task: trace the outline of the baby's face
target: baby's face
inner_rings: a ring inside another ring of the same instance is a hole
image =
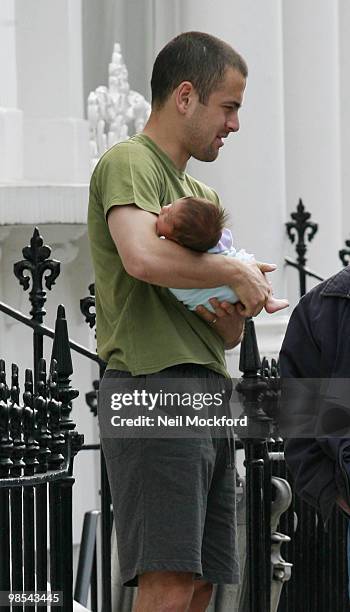
[[[178,211],[181,204],[181,200],[177,200],[163,207],[162,208],[157,218],[156,225],[156,231],[158,236],[163,236],[169,239],[173,239],[174,219],[175,216]]]

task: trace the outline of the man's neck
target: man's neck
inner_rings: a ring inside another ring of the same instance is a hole
[[[174,131],[169,126],[162,126],[161,122],[149,119],[142,133],[149,137],[172,161],[179,170],[184,171],[186,167],[189,156],[186,152],[184,152],[180,142],[174,135]]]

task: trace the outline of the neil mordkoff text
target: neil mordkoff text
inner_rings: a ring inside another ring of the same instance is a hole
[[[123,417],[116,415],[111,418],[111,426],[118,427],[194,427],[236,427],[247,427],[248,423],[246,414],[243,418],[231,418],[227,416],[217,417],[216,416],[204,418],[197,415],[193,416],[188,415],[184,416],[180,415],[175,417],[170,417],[166,415],[162,416],[153,417],[141,415],[133,418],[129,417]]]

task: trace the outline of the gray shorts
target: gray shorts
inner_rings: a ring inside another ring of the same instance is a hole
[[[228,440],[212,436],[205,439],[191,438],[119,438],[115,439],[107,438],[101,441],[105,457],[112,497],[122,582],[128,586],[137,586],[137,576],[150,571],[166,571],[191,572],[197,577],[216,584],[239,583],[239,570],[236,528],[235,470],[228,466]],[[222,386],[223,377],[202,366],[191,364],[168,368],[154,376],[200,378],[216,377]],[[109,369],[105,374],[106,378],[125,378],[129,373]],[[146,375],[145,379],[154,375]]]

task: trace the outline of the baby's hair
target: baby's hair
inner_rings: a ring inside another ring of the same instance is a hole
[[[180,201],[184,203],[179,209],[174,218],[173,238],[185,247],[198,251],[204,252],[213,247],[217,244],[221,237],[222,232],[227,221],[228,215],[224,209],[203,198],[195,197],[185,197]]]

